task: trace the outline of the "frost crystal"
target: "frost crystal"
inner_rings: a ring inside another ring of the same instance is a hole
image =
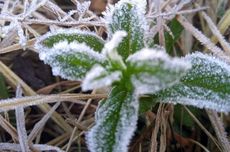
[[[102,67],[97,65],[94,67],[87,73],[82,85],[82,89],[85,91],[93,89],[101,88],[107,86],[111,85],[114,81],[116,81],[120,80],[121,76],[122,75],[120,71],[115,71],[111,72],[105,71],[107,70]]]
[[[81,3],[77,1],[76,0],[77,4],[77,8],[78,12],[83,13],[87,11],[88,10],[91,3],[91,1],[85,1]]]

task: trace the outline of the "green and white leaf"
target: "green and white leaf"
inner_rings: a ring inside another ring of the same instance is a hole
[[[136,93],[139,94],[151,94],[166,88],[170,87],[176,83],[178,83],[181,77],[185,75],[187,71],[191,68],[191,66],[190,62],[180,58],[171,58],[166,52],[162,50],[152,49],[142,49],[142,50],[130,56],[127,60],[128,68],[131,75],[131,80],[135,88]]]
[[[69,43],[73,42],[84,43],[88,46],[94,50],[100,53],[104,45],[104,40],[100,37],[96,35],[96,34],[92,32],[74,29],[59,29],[47,33],[41,37],[40,37],[36,43],[36,48],[39,50],[41,50],[45,48],[51,48],[56,44],[63,41],[67,41]]]
[[[138,116],[138,109],[139,105],[138,100],[136,95],[134,95],[132,91],[128,91],[118,87],[114,87],[108,98],[99,108],[96,115],[96,123],[94,127],[87,133],[87,141],[89,150],[93,152],[124,152],[128,151],[128,145],[133,134],[135,130]]]
[[[147,28],[148,30],[146,20],[144,15],[145,11],[144,12],[145,9],[146,1],[135,0],[131,1],[125,0],[120,0],[114,7],[112,6],[107,8],[105,15],[105,22],[107,22],[109,38],[111,39],[113,34],[117,31],[126,31],[127,35],[120,44],[117,49],[119,54],[125,59],[131,54],[136,53],[134,52],[138,51],[144,47],[144,35]]]
[[[221,60],[213,56],[201,53],[194,53],[184,58],[192,63],[192,67],[186,75],[182,78],[180,83],[172,87],[162,91],[157,94],[157,100],[160,101],[174,103],[178,103],[182,104],[195,106],[201,108],[206,108],[211,109],[222,112],[230,112],[230,65],[224,61]]]
[[[82,89],[85,91],[95,89],[101,88],[103,87],[112,85],[113,82],[118,81],[121,79],[122,75],[121,71],[111,71],[111,72],[106,70],[106,69],[99,65],[96,65],[87,73],[85,79],[83,81],[82,85]]]
[[[51,66],[54,75],[59,75],[64,78],[71,80],[80,80],[84,78],[86,73],[96,64],[106,65],[107,61],[107,60],[105,56],[96,52],[91,48],[83,43],[73,42],[70,43],[66,41],[61,41],[59,42],[54,44],[52,48],[43,48],[43,50],[39,50],[39,55],[40,59]]]

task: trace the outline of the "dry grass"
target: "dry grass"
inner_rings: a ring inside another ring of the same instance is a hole
[[[105,3],[99,0],[93,0],[90,10],[77,10],[78,6],[83,0],[60,1],[48,0],[38,0],[38,4],[34,4],[35,0],[0,0],[0,34],[1,38],[0,45],[0,72],[6,80],[6,87],[9,93],[8,98],[0,101],[0,144],[0,151],[21,151],[25,152],[30,151],[87,151],[84,134],[94,123],[94,114],[97,104],[100,99],[106,98],[107,94],[102,90],[85,93],[81,92],[80,87],[80,82],[73,82],[65,81],[57,77],[49,76],[53,79],[48,83],[45,83],[38,88],[30,84],[38,82],[29,75],[22,74],[28,66],[21,67],[21,73],[14,70],[15,64],[23,64],[22,62],[13,62],[19,57],[28,60],[32,55],[33,59],[31,62],[36,69],[41,65],[37,58],[36,50],[34,48],[34,43],[36,38],[50,30],[61,28],[75,28],[91,30],[104,38],[106,34],[105,25],[100,16],[92,12],[92,10],[98,14],[104,9]],[[168,23],[175,17],[185,30],[177,42],[174,50],[179,50],[177,53],[185,55],[193,50],[203,50],[212,53],[229,62],[230,62],[229,30],[230,22],[230,10],[226,10],[230,4],[227,0],[198,0],[192,3],[186,3],[186,1],[172,0],[148,0],[148,11],[146,14],[148,20],[155,23],[150,30],[150,37],[159,37],[159,44],[165,47],[165,32],[171,33]],[[145,113],[146,122],[139,135],[136,136],[130,146],[130,151],[176,151],[182,149],[186,151],[230,151],[229,142],[225,133],[225,128],[230,127],[230,121],[228,116],[221,117],[216,113],[212,111],[203,112],[204,118],[197,118],[186,106],[184,108],[196,124],[193,129],[195,129],[196,136],[184,137],[174,130],[172,125],[174,108],[172,105],[159,104],[158,110],[153,110]],[[207,126],[199,119],[205,119],[208,123],[214,126]],[[207,142],[203,142],[199,133],[203,133]],[[171,139],[176,140],[177,145],[169,142]],[[50,74],[44,70],[44,73],[38,73],[37,75]],[[220,11],[224,12],[222,16],[217,16]],[[175,148],[178,144],[181,149]]]

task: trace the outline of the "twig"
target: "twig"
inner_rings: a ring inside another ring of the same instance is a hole
[[[216,112],[212,110],[206,110],[207,113],[212,124],[212,126],[213,126],[217,137],[220,142],[221,146],[222,147],[224,152],[229,152],[230,148],[230,143],[227,138],[226,133],[224,128],[223,123],[220,119],[217,113],[218,112]]]

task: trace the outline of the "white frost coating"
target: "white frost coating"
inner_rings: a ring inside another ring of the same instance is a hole
[[[25,47],[27,43],[27,39],[22,28],[21,24],[17,21],[15,21],[16,26],[18,31],[17,31],[19,38],[19,44],[24,48]]]
[[[175,79],[170,78],[158,77],[157,76],[155,77],[151,75],[145,75],[144,77],[144,74],[141,74],[138,76],[143,77],[144,80],[149,82],[144,82],[135,76],[132,76],[131,81],[132,79],[133,86],[134,84],[136,94],[140,95],[147,94],[152,94],[164,89],[170,87],[179,82],[179,78],[173,78]]]
[[[133,95],[132,97],[129,96],[127,100],[131,100],[133,101],[126,103],[129,105],[124,105],[125,108],[121,110],[121,121],[119,125],[118,126],[116,136],[116,143],[114,146],[114,151],[117,152],[124,152],[128,151],[128,146],[136,129],[138,117],[139,103],[138,96],[134,94]],[[126,108],[125,106],[129,107],[129,110],[124,109]]]
[[[60,28],[60,29],[49,31],[51,32],[48,32],[42,36],[38,38],[35,44],[35,48],[39,51],[42,51],[42,49],[47,48],[47,47],[41,44],[44,40],[52,36],[59,35],[57,34],[73,35],[75,34],[80,35],[91,35],[95,37],[103,42],[104,42],[104,40],[96,34],[97,33],[82,30],[74,29],[66,29]]]
[[[26,13],[22,16],[25,17],[31,15],[31,13],[35,12],[38,8],[44,5],[45,5],[45,3],[49,0],[33,0],[26,11],[27,12],[23,12]]]
[[[106,86],[110,86],[113,82],[118,81],[121,79],[122,73],[119,71],[115,71],[110,73],[108,72],[102,67],[98,65],[96,65],[87,73],[85,79],[83,81],[82,86],[82,90],[86,91],[88,90],[101,88]]]
[[[103,54],[107,56],[112,59],[116,59],[120,60],[121,58],[120,54],[119,56],[118,54],[116,50],[115,50],[121,42],[123,39],[123,38],[127,36],[127,33],[124,31],[118,31],[114,33],[112,39],[104,45],[104,47],[102,51],[102,55]]]
[[[103,54],[113,61],[117,62],[121,67],[125,69],[126,67],[126,66],[123,61],[121,56],[118,53],[116,49],[123,39],[123,38],[127,36],[127,33],[124,31],[116,31],[113,35],[112,39],[104,45],[104,47],[102,51],[102,55]]]
[[[120,0],[117,5],[119,5],[116,7],[120,7],[118,6],[124,3],[128,3],[132,5],[137,7],[139,12],[143,13],[144,15],[146,11],[147,1],[145,0]]]
[[[128,57],[127,62],[129,62],[131,66],[135,69],[138,69],[139,72],[133,74],[131,78],[132,82],[135,87],[136,94],[143,94],[156,93],[156,92],[171,86],[179,82],[180,78],[185,75],[187,71],[191,68],[191,66],[190,62],[183,60],[185,59],[175,58],[171,58],[166,52],[153,49],[142,49],[142,50]]]
[[[136,63],[138,64],[139,60],[141,65],[141,61],[152,61],[152,64],[156,64],[155,65],[159,64],[160,61],[164,61],[164,67],[166,68],[170,68],[175,70],[178,69],[180,70],[182,68],[187,70],[191,68],[191,64],[181,58],[175,58],[177,57],[172,58],[164,51],[160,50],[152,49],[149,49],[145,48],[140,51],[136,52],[135,54],[131,55],[127,58],[127,62]]]
[[[88,10],[91,3],[91,1],[85,1],[81,3],[79,1],[75,1],[77,2],[77,8],[78,12],[83,13],[87,11]]]
[[[119,16],[120,18],[113,20],[113,17],[116,10],[120,10],[123,6],[125,4],[131,4],[133,7],[131,11],[131,15],[132,15],[131,21],[135,23],[131,24],[135,27],[130,27],[133,32],[137,30],[135,29],[140,29],[144,31],[146,33],[149,28],[145,17],[146,7],[147,3],[146,0],[121,0],[116,3],[115,6],[111,5],[108,5],[105,12],[101,13],[105,16],[104,17],[102,20],[107,24],[107,28],[109,31],[109,37],[111,37],[112,33],[113,33],[110,28],[109,25],[115,23],[120,21],[118,20],[125,20],[123,13],[124,12],[119,11]],[[135,38],[135,33],[132,33],[132,38]],[[137,21],[138,20],[140,21]]]
[[[117,48],[119,44],[120,44],[123,39],[123,38],[127,36],[127,33],[124,31],[116,31],[113,35],[112,39],[108,42],[106,43],[103,49],[102,53],[104,54],[108,54],[116,48]]]
[[[160,96],[160,101],[174,103],[174,104],[178,103],[183,104],[195,106],[201,108],[206,108],[222,112],[230,112],[230,65],[216,57],[198,52],[192,54],[185,57],[185,59],[191,61],[193,66],[189,72],[183,77],[181,83],[178,84],[169,89],[164,90]]]
[[[44,60],[44,62],[50,64],[54,75],[59,75],[64,78],[66,79],[73,80],[79,80],[83,79],[78,77],[72,72],[76,71],[83,72],[87,72],[81,65],[74,67],[69,67],[62,64],[57,61],[54,60],[55,56],[60,55],[66,55],[70,54],[74,55],[76,53],[80,53],[86,55],[89,59],[89,63],[93,61],[90,60],[95,60],[102,63],[106,61],[106,57],[103,55],[96,52],[90,48],[90,47],[83,43],[73,42],[69,43],[66,41],[60,41],[62,42],[55,43],[53,47],[54,48],[50,48],[39,46],[37,49],[39,48],[39,56],[41,60]]]
[[[229,64],[226,64],[228,63],[224,60],[219,58],[212,55],[205,54],[200,52],[196,52],[185,56],[185,59],[191,60],[193,58],[200,58],[204,59],[209,62],[211,63],[215,63],[217,64],[228,71],[229,71],[229,75],[230,73]]]
[[[96,52],[90,48],[90,47],[83,43],[79,43],[74,41],[74,42],[69,43],[66,41],[61,41],[59,42],[54,44],[53,48],[49,49],[48,49],[44,47],[41,51],[39,55],[40,59],[43,60],[50,60],[49,56],[56,54],[61,55],[61,54],[70,52],[71,53],[77,52],[86,54],[91,57],[101,61],[105,61],[106,60],[105,56],[97,52]]]
[[[120,8],[124,3],[128,3],[132,5],[137,7],[138,8],[138,12],[143,13],[141,14],[145,14],[146,10],[147,2],[146,0],[120,0],[119,2],[115,4],[115,7],[111,5],[109,5],[106,12],[103,12],[103,15],[110,15],[106,13],[111,13],[115,10],[113,9]]]
[[[86,135],[87,142],[89,150],[92,152],[99,152],[107,150],[111,146],[108,146],[113,139],[114,139],[115,143],[112,143],[112,147],[111,151],[116,152],[127,152],[128,150],[128,146],[136,128],[137,121],[138,117],[138,111],[139,107],[138,96],[134,94],[127,94],[125,100],[123,101],[118,100],[117,97],[121,93],[117,93],[116,96],[113,96],[108,99],[107,100],[98,110],[98,114],[97,120],[95,125]],[[118,113],[118,116],[120,119],[118,118],[118,122],[116,122],[115,127],[116,130],[115,135],[115,140],[113,134],[110,134],[112,127],[110,124],[106,123],[108,116],[116,121],[117,115],[113,113]],[[114,102],[108,101],[110,100],[114,100]]]
[[[228,95],[221,94],[221,95],[210,90],[199,87],[193,87],[180,84],[179,87],[178,87],[174,89],[169,92],[164,93],[164,95],[163,96],[159,98],[160,102],[164,102],[176,104],[190,105],[193,106],[200,108],[205,108],[210,109],[221,112],[230,112],[230,103],[229,101],[230,97],[229,93]]]
[[[134,54],[129,56],[127,60],[128,61],[133,62],[147,60],[154,60],[158,58],[163,58],[168,60],[169,57],[168,54],[163,51],[155,50],[157,49],[151,49],[145,48],[143,49],[138,52]]]

